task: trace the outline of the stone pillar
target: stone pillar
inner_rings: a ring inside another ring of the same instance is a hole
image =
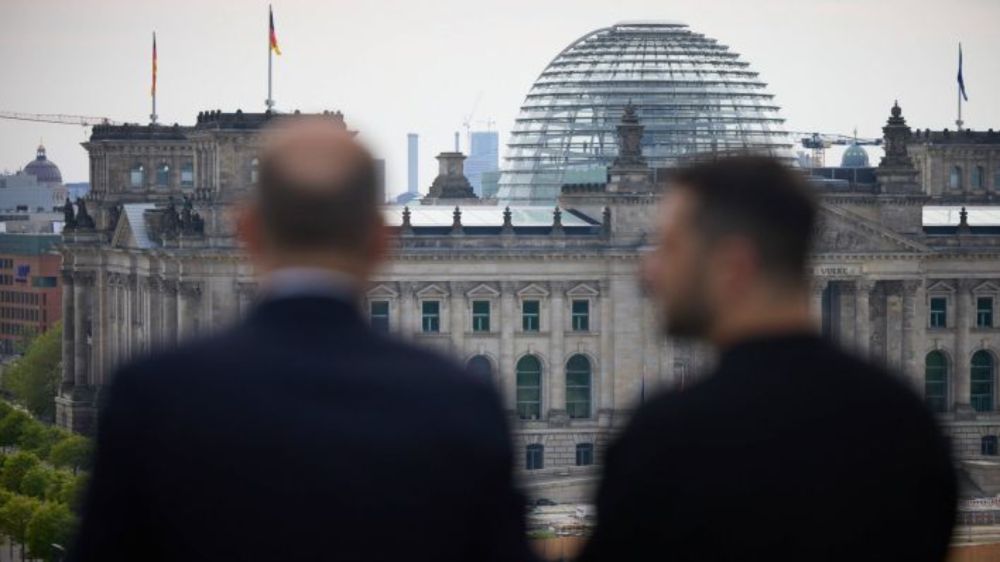
[[[175,346],[178,340],[179,324],[179,316],[178,299],[179,285],[177,281],[173,280],[165,280],[162,285],[163,297],[164,342],[166,346],[170,347]]]
[[[500,287],[501,293],[501,309],[500,352],[498,368],[498,378],[500,382],[500,387],[505,409],[513,416],[516,409],[516,381],[514,357],[514,332],[517,326],[520,326],[520,316],[516,308],[515,294],[516,286],[513,282],[502,282]]]
[[[548,416],[550,425],[565,425],[569,422],[566,410],[566,387],[564,358],[565,324],[565,284],[560,282],[551,282],[549,286],[550,290],[550,355],[548,373],[549,409]]]
[[[971,406],[971,382],[969,334],[972,323],[972,291],[974,284],[972,280],[961,279],[956,282],[957,291],[956,296],[955,325],[956,332],[955,347],[953,351],[951,375],[954,379],[954,408],[957,416],[961,418],[975,417],[975,413]]]
[[[471,304],[467,301],[464,292],[465,287],[463,283],[457,282],[449,282],[450,302],[450,332],[452,347],[455,354],[460,360],[464,358],[465,353],[464,344],[467,325],[471,325]]]
[[[418,305],[415,301],[415,284],[408,282],[400,282],[400,310],[399,333],[402,337],[411,338],[417,333],[415,320]]]
[[[75,309],[75,289],[73,273],[67,271],[62,271],[62,309],[63,319],[62,354],[62,370],[61,385],[64,389],[72,386],[75,380],[75,351],[74,346],[76,334]]]
[[[611,284],[609,280],[600,280],[599,285],[600,297],[600,348],[601,352],[599,374],[600,372],[600,380],[598,406],[598,422],[601,427],[610,427],[613,422],[612,416],[615,407],[614,382],[614,338],[613,323],[614,311],[611,296]]]
[[[145,327],[149,349],[157,349],[162,347],[163,343],[162,316],[162,284],[160,279],[156,277],[148,277],[146,280],[146,292],[148,305],[147,309],[148,315]]]
[[[835,286],[839,296],[839,305],[837,309],[838,317],[838,328],[837,341],[844,349],[855,349],[856,312],[857,300],[857,287],[855,283],[850,281],[838,281]]]
[[[871,328],[870,309],[870,295],[875,285],[874,281],[864,278],[859,278],[855,283],[855,342],[857,353],[866,360],[870,360],[870,332]]]
[[[73,319],[74,345],[74,386],[83,387],[89,384],[90,345],[91,311],[91,294],[93,286],[94,276],[93,272],[77,272],[74,277],[73,300],[74,315]]]
[[[918,393],[922,396],[924,395],[923,374],[918,368],[916,342],[922,331],[920,327],[924,326],[917,315],[919,309],[918,302],[918,294],[923,285],[922,279],[905,280],[902,285],[902,325],[901,358],[902,371]]]
[[[811,300],[810,309],[813,315],[817,327],[822,330],[823,322],[823,312],[822,301],[823,295],[829,283],[828,279],[814,277],[811,286]]]
[[[197,334],[199,323],[198,315],[201,296],[201,287],[197,282],[185,281],[180,283],[179,290],[180,296],[179,313],[179,340],[183,341]]]
[[[886,365],[897,374],[902,374],[903,305],[902,298],[903,289],[901,281],[891,281],[885,283],[886,295],[886,328],[885,347]]]

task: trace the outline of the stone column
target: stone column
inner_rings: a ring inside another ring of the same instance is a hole
[[[600,297],[600,348],[601,352],[599,373],[600,377],[598,408],[598,422],[603,427],[610,427],[613,421],[612,416],[615,407],[614,378],[614,342],[613,321],[614,311],[611,296],[611,285],[610,280],[600,280],[599,285]]]
[[[93,288],[94,276],[93,272],[77,272],[74,277],[73,300],[74,315],[73,319],[74,345],[74,386],[83,387],[89,384],[90,345],[91,307],[91,293]]]
[[[954,380],[954,408],[958,417],[963,418],[974,417],[975,413],[971,406],[971,372],[969,363],[970,353],[969,338],[970,328],[972,324],[972,290],[975,284],[972,280],[961,279],[956,282],[957,291],[956,296],[955,325],[955,348],[953,352],[951,374]]]
[[[180,295],[179,316],[179,340],[183,341],[197,334],[199,323],[198,313],[199,309],[201,294],[201,287],[197,282],[189,281],[180,282],[179,291]]]
[[[864,359],[869,360],[871,356],[870,351],[870,337],[871,324],[870,313],[870,296],[871,292],[874,288],[875,282],[865,278],[860,278],[855,281],[855,344],[857,352]]]
[[[399,333],[402,337],[411,338],[416,334],[416,325],[415,318],[417,311],[417,304],[415,301],[415,284],[408,282],[400,282],[400,310]]]
[[[149,349],[156,349],[162,347],[163,341],[162,318],[162,284],[161,279],[154,277],[148,277],[146,280],[148,308],[148,315],[146,325],[147,339]]]
[[[918,368],[916,346],[916,339],[922,331],[918,328],[924,325],[918,318],[917,313],[919,309],[918,302],[918,293],[923,285],[922,280],[912,279],[902,282],[902,321],[901,362],[902,370],[907,379],[922,397],[924,393],[923,374]]]
[[[464,293],[465,285],[459,282],[449,282],[450,302],[450,332],[452,347],[456,356],[460,359],[464,359],[465,350],[464,348],[465,334],[467,325],[471,325],[471,304],[467,301]]]
[[[175,346],[178,340],[179,324],[179,318],[180,312],[178,306],[178,299],[179,285],[176,280],[164,280],[163,285],[163,309],[164,331],[164,344],[170,347]]]
[[[885,347],[886,365],[897,374],[902,374],[903,305],[902,298],[903,289],[901,281],[890,281],[885,283],[886,299],[886,328]]]
[[[498,377],[505,409],[513,416],[516,408],[516,382],[514,358],[514,332],[517,326],[520,326],[520,316],[516,308],[515,296],[516,286],[513,282],[504,282],[500,283],[501,297],[500,353],[498,365]]]
[[[62,351],[62,369],[61,386],[65,388],[73,385],[75,378],[75,351],[74,346],[76,334],[75,309],[75,291],[74,278],[72,272],[63,270],[62,275],[62,306],[63,322]]]
[[[823,312],[822,301],[823,295],[829,283],[828,279],[814,277],[811,286],[811,301],[810,308],[814,318],[817,327],[822,330],[823,322]]]
[[[856,283],[849,281],[838,281],[835,286],[839,296],[839,305],[837,310],[838,318],[838,328],[837,341],[844,349],[855,349],[855,343],[857,292],[857,288]]]
[[[565,323],[565,284],[561,282],[550,282],[549,286],[550,292],[550,353],[548,373],[549,408],[548,417],[551,425],[564,425],[568,423],[568,418],[566,410],[566,387],[564,357]]]

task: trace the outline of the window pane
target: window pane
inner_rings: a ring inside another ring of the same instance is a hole
[[[986,328],[993,326],[993,299],[989,297],[979,297],[977,300],[977,327]]]
[[[589,301],[583,300],[574,300],[572,303],[572,327],[573,331],[589,331]]]
[[[516,366],[516,398],[518,415],[522,419],[539,419],[541,415],[541,365],[538,359],[531,355],[520,358]]]
[[[934,297],[930,299],[930,327],[941,328],[946,327],[947,321],[947,300],[943,297]]]
[[[540,303],[536,300],[522,302],[522,330],[526,332],[536,332],[540,330]]]
[[[587,443],[576,444],[576,466],[585,466],[593,464],[593,458],[594,448],[593,444]]]
[[[987,351],[978,351],[972,358],[970,375],[971,381],[971,405],[976,411],[983,412],[992,411],[995,389],[993,356]]]
[[[440,331],[440,303],[437,301],[422,301],[422,331],[431,333]]]
[[[156,174],[156,182],[158,186],[167,186],[169,183],[169,166],[166,164],[162,164],[157,167]]]
[[[473,315],[473,331],[478,332],[488,332],[490,329],[490,305],[489,301],[473,301],[472,305]]]
[[[384,333],[389,333],[389,303],[386,301],[372,301],[370,304],[370,319],[372,327],[377,331]]]
[[[180,182],[183,187],[192,187],[194,184],[193,163],[186,163],[182,165],[180,177]]]
[[[590,362],[584,355],[574,355],[566,364],[566,403],[567,413],[570,418],[588,418],[591,414],[591,369]]]
[[[926,356],[925,363],[925,399],[928,406],[932,411],[939,412],[943,412],[947,410],[947,363],[945,357],[941,352],[933,351]]]

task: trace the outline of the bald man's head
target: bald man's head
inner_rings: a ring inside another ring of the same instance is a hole
[[[259,162],[259,182],[256,187],[258,211],[264,238],[273,251],[306,252],[329,251],[353,255],[362,254],[369,250],[367,242],[381,225],[378,208],[375,163],[368,151],[334,120],[320,117],[299,117],[284,120],[266,132]]]

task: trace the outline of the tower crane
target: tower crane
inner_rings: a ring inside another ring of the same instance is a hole
[[[814,167],[823,167],[825,164],[825,150],[834,145],[849,145],[853,144],[862,145],[881,145],[883,141],[881,138],[859,138],[855,129],[853,136],[833,133],[805,132],[789,132],[790,135],[800,136],[801,147],[812,150],[812,162]]]
[[[0,119],[40,122],[73,125],[78,125],[86,127],[97,125],[121,125],[122,123],[106,117],[98,117],[63,114],[43,114],[25,113],[5,111],[0,110]]]

